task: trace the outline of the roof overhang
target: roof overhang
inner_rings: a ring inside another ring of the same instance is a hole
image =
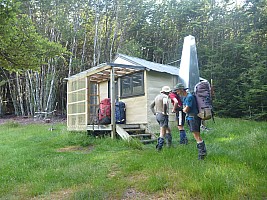
[[[99,83],[101,82],[108,81],[110,78],[110,74],[112,70],[115,78],[121,77],[140,71],[146,70],[146,68],[142,66],[132,65],[121,64],[113,63],[104,63],[100,65],[87,70],[83,72],[77,74],[65,79],[66,80],[73,80],[78,79],[84,77],[88,77],[91,82],[95,82]]]

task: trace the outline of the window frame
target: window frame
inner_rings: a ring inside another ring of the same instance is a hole
[[[132,74],[124,76],[119,79],[121,79],[120,82],[120,98],[128,98],[138,96],[143,96],[145,95],[144,82],[144,71],[138,72],[136,72]],[[133,80],[134,76],[138,75],[139,73],[141,76],[141,86],[142,90],[143,91],[134,93],[133,89],[134,87],[134,85]],[[130,81],[130,93],[123,93],[123,88],[124,90],[123,84],[125,79],[129,79]]]

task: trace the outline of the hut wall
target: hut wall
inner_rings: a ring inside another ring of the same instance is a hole
[[[128,98],[122,99],[120,100],[123,101],[126,105],[126,123],[129,124],[139,124],[147,123],[147,117],[146,106],[147,108],[146,100],[147,96],[146,95],[144,96],[140,96]]]
[[[175,86],[178,80],[178,76],[171,75],[166,73],[162,73],[153,71],[146,71],[146,86],[147,101],[146,105],[147,103],[146,109],[148,114],[147,115],[148,129],[154,133],[158,133],[159,131],[159,126],[157,122],[156,121],[155,117],[152,113],[150,109],[150,105],[158,94],[160,94],[161,88],[164,86],[170,86],[171,90]],[[171,112],[172,108],[172,104],[169,100],[169,117],[170,125],[174,124],[175,120],[175,115]]]
[[[100,101],[106,98],[108,98],[109,94],[108,96],[108,90],[109,92],[108,87],[108,81],[103,82],[99,83],[98,87],[99,85],[99,92],[98,90],[99,94],[99,97]]]
[[[141,96],[136,96],[124,98],[120,99],[120,101],[124,102],[126,106],[126,124],[146,124],[147,122],[147,114],[146,110],[147,104],[147,95],[145,91],[145,95]],[[120,88],[121,84],[120,83],[121,79],[118,79],[118,93],[119,97],[121,96],[120,91],[121,91]],[[132,64],[128,62],[119,58],[118,59],[122,60],[119,62],[123,62],[123,64]],[[146,87],[146,77],[144,73],[144,87]]]

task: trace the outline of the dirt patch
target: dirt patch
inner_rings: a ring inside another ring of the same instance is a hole
[[[66,121],[66,116],[55,116],[51,118],[45,119],[36,118],[31,116],[22,116],[6,115],[8,116],[0,117],[0,125],[3,124],[13,122],[26,125],[29,124],[42,124],[51,123],[65,123]]]
[[[148,179],[148,177],[143,174],[135,174],[133,175],[128,177],[128,180],[134,183],[135,182],[140,181],[144,181]]]
[[[86,147],[76,146],[70,146],[58,149],[57,152],[78,152],[85,153],[89,153],[94,149],[93,145],[91,145]]]
[[[122,200],[128,200],[132,199],[139,200],[148,199],[152,199],[152,196],[151,198],[146,195],[146,194],[139,192],[132,188],[130,188],[126,190],[122,198]]]
[[[177,191],[177,192],[167,190],[165,191],[161,191],[156,193],[150,194],[148,194],[140,192],[133,188],[128,188],[124,193],[124,194],[121,200],[158,200],[168,200],[185,199],[189,199],[189,197],[185,195],[181,192]]]
[[[121,170],[119,166],[115,164],[114,164],[108,169],[110,170],[107,176],[108,178],[112,178],[116,176]]]
[[[70,189],[65,189],[67,190],[58,191],[54,192],[49,195],[45,196],[38,196],[31,199],[32,200],[38,200],[36,199],[41,200],[61,200],[68,199],[73,195],[75,191]]]

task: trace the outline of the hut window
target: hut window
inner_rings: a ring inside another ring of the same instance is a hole
[[[122,77],[121,82],[121,97],[128,97],[140,95],[144,95],[144,76],[143,72],[140,72],[136,73]]]

